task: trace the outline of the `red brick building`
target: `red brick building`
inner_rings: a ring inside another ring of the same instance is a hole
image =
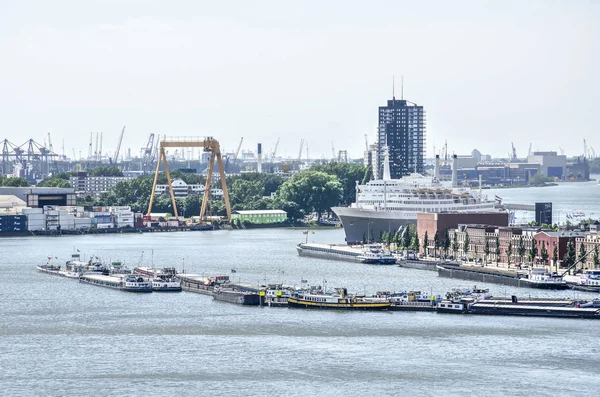
[[[496,226],[508,226],[509,222],[509,214],[497,212],[492,213],[488,212],[474,213],[417,213],[417,231],[420,244],[420,250],[423,251],[423,241],[426,232],[428,236],[430,250],[434,245],[433,241],[435,233],[438,232],[440,240],[443,238],[445,230],[453,230],[457,228],[459,224],[482,224]]]

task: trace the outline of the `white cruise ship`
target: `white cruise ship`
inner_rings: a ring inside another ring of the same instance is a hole
[[[372,236],[377,239],[381,231],[388,232],[395,232],[407,224],[416,224],[418,212],[495,212],[502,211],[498,202],[488,199],[481,191],[467,188],[453,188],[442,185],[439,181],[439,159],[436,159],[436,165],[434,177],[430,178],[414,173],[401,179],[390,179],[389,156],[386,152],[384,164],[384,177],[380,180],[373,180],[364,185],[357,184],[356,188],[357,194],[356,202],[349,207],[333,207],[332,209],[342,222],[346,235],[346,243],[351,244],[361,243],[367,237]],[[453,185],[456,185],[456,172],[453,166]]]

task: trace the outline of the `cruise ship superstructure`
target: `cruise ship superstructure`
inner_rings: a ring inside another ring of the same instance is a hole
[[[381,232],[394,233],[407,224],[416,224],[418,212],[497,212],[502,210],[496,201],[488,200],[486,195],[482,194],[480,190],[443,186],[439,181],[439,158],[436,158],[436,164],[433,178],[414,173],[401,179],[391,179],[389,169],[389,154],[385,153],[383,179],[371,181],[364,185],[357,184],[356,188],[357,194],[356,202],[349,207],[333,207],[332,209],[341,221],[345,231],[347,244],[354,244],[361,243],[366,239],[372,238],[378,239]],[[453,166],[452,186],[456,186],[456,167]]]

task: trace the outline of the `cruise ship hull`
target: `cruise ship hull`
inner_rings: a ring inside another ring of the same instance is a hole
[[[333,207],[332,209],[342,223],[346,236],[346,240],[347,244],[360,244],[368,240],[371,234],[375,240],[379,240],[379,237],[382,232],[389,233],[394,233],[404,226],[411,224],[416,225],[417,220],[416,213],[397,211],[383,211],[365,210],[357,208],[347,207]]]

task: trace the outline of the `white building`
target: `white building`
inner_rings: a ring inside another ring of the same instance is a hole
[[[171,184],[175,198],[185,198],[189,195],[203,195],[205,190],[205,185],[201,184],[191,184],[189,185],[184,181],[180,179],[174,179]],[[170,195],[168,183],[164,185],[157,185],[156,188],[155,193],[158,194]],[[219,199],[223,197],[223,190],[216,188],[211,188],[211,198]]]
[[[88,176],[84,173],[80,173],[79,175],[70,178],[70,182],[75,191],[78,196],[97,196],[97,197],[113,188],[119,182],[126,182],[135,179],[135,177],[124,177],[96,176]]]

